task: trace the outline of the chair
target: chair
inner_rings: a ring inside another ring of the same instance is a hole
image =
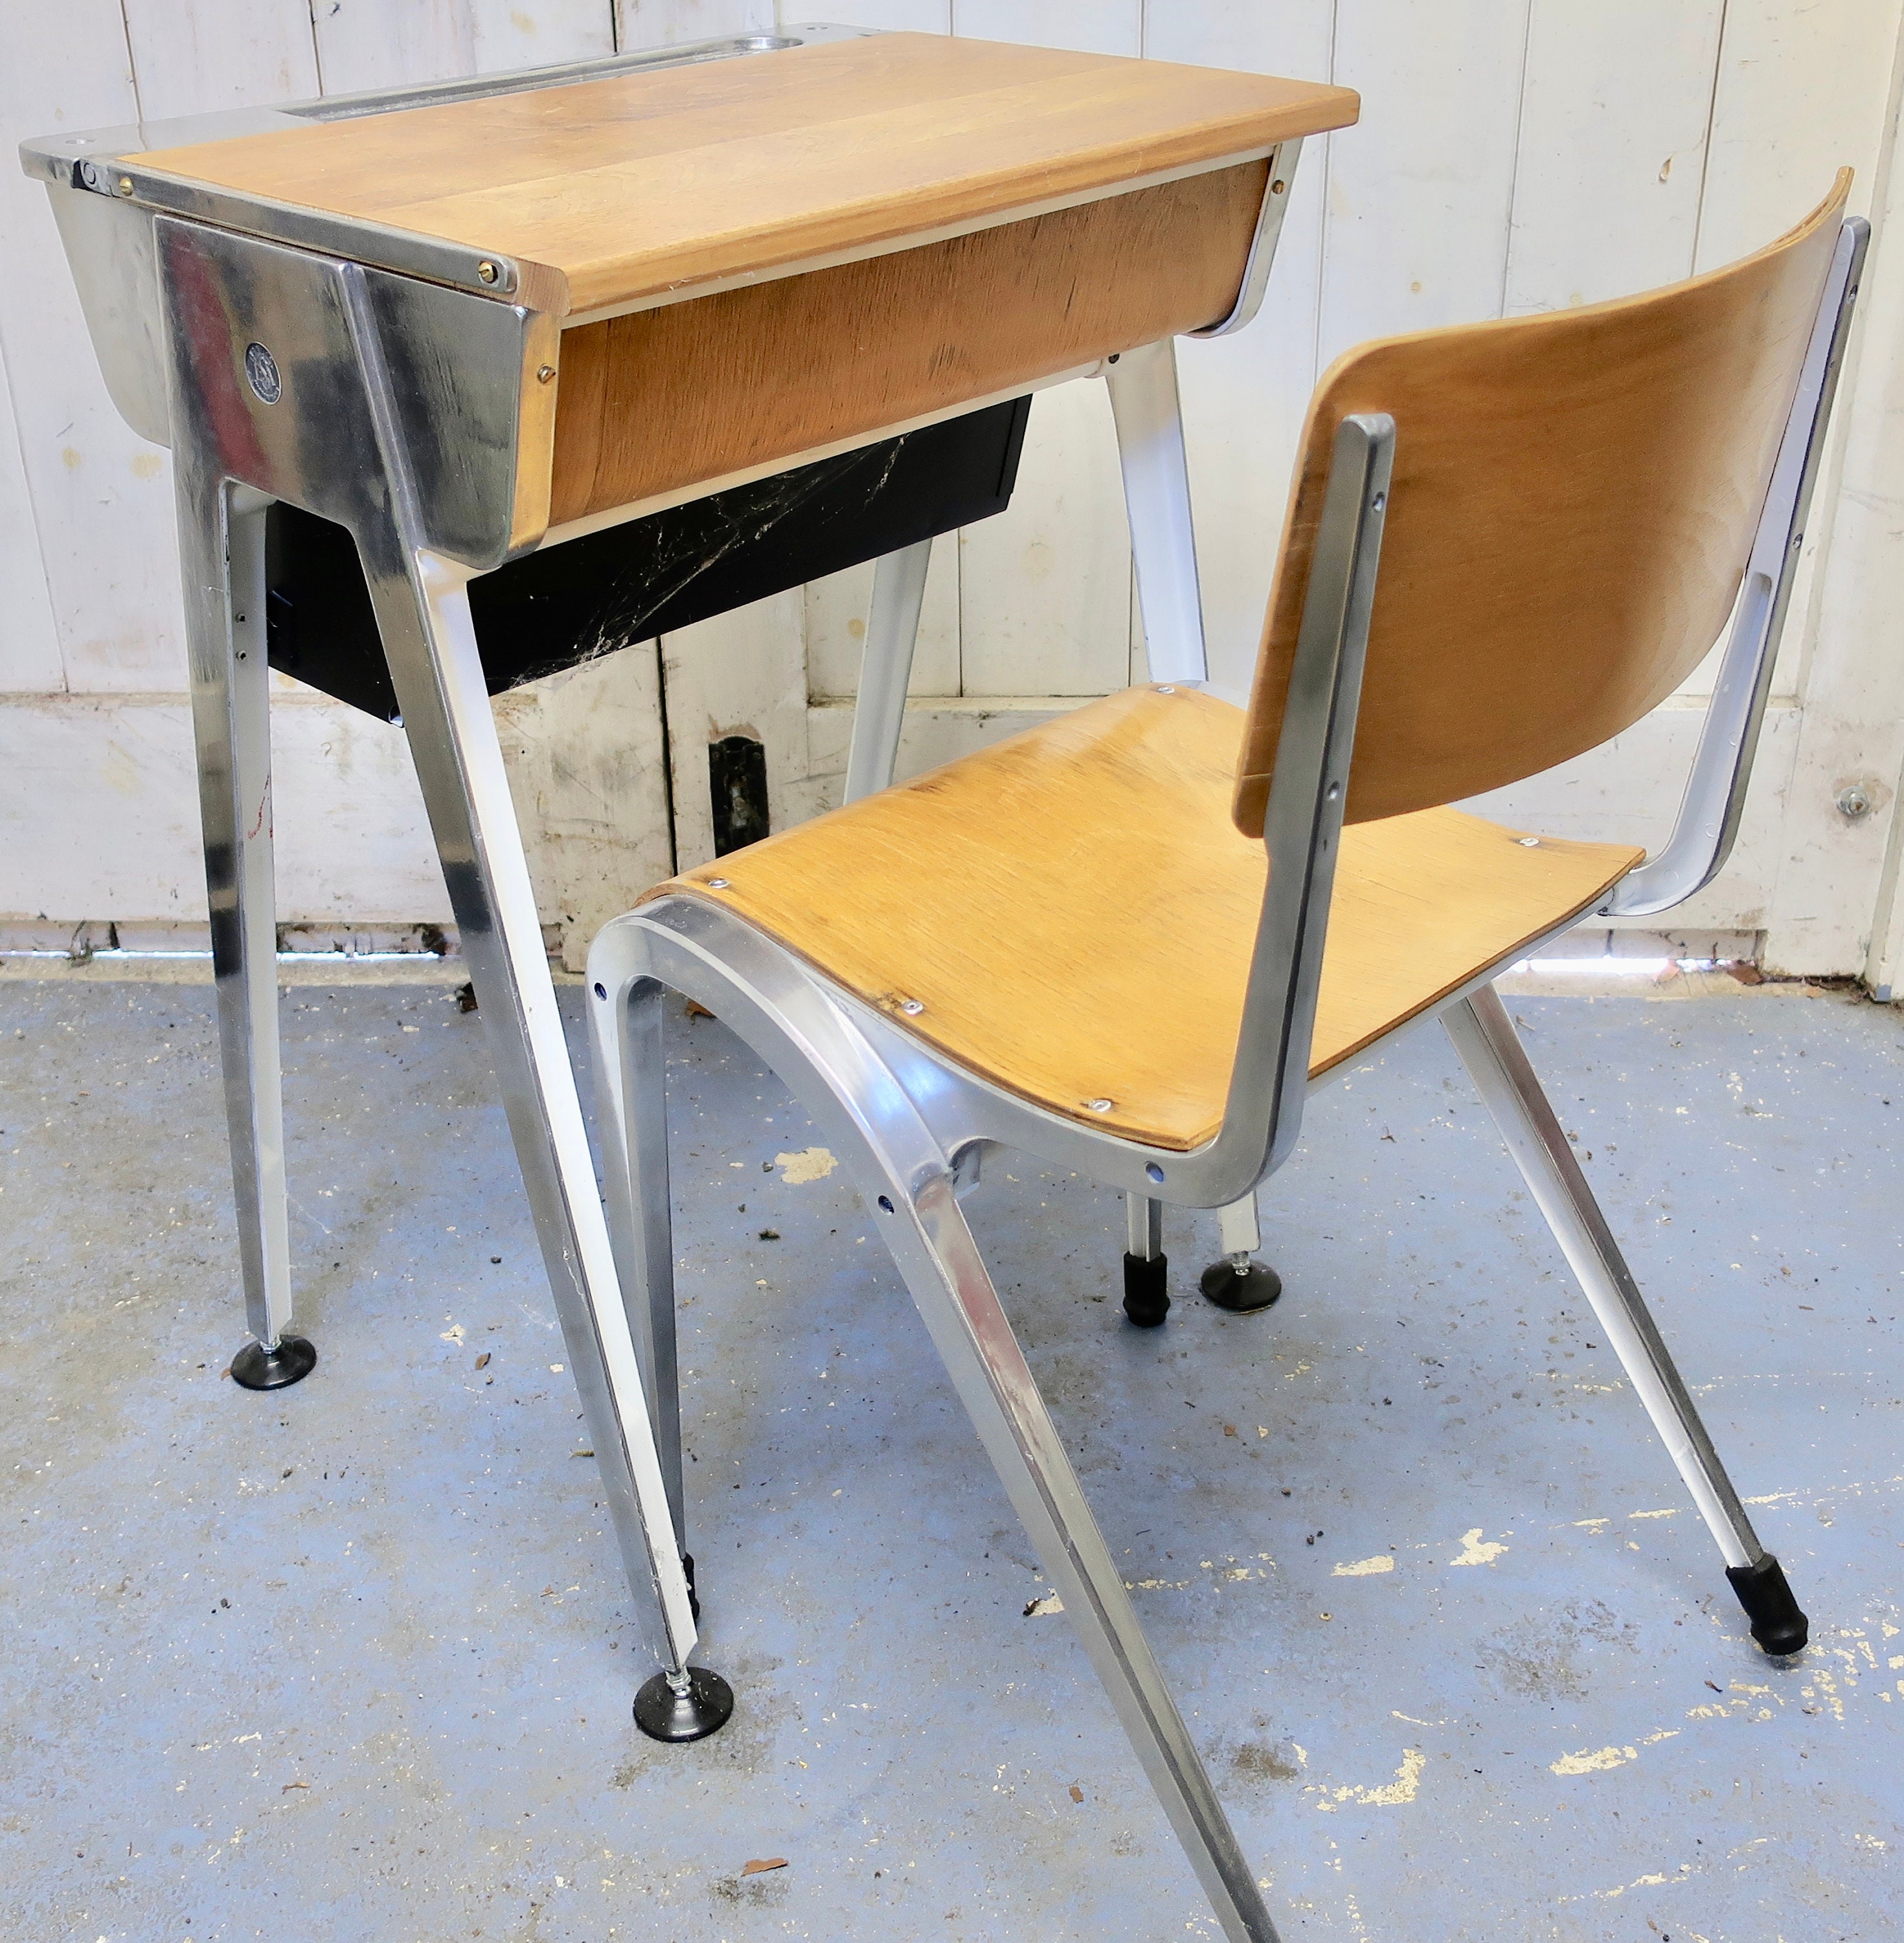
[[[1800,228],[1733,266],[1632,299],[1365,344],[1329,370],[1312,401],[1248,712],[1172,683],[1132,689],[672,879],[600,935],[589,963],[614,1233],[678,1530],[682,1515],[662,1021],[664,993],[680,993],[718,1015],[789,1085],[863,1192],[959,1393],[1230,1937],[1273,1939],[1273,1923],[1145,1640],[960,1209],[994,1146],[1021,1149],[1126,1190],[1144,1208],[1231,1205],[1275,1171],[1294,1143],[1306,1091],[1355,1054],[1428,1016],[1441,1018],[1714,1536],[1756,1640],[1770,1654],[1800,1650],[1807,1623],[1726,1475],[1490,981],[1587,914],[1663,910],[1717,872],[1734,834],[1867,232],[1843,216],[1849,172]],[[1512,832],[1448,806],[1562,762],[1626,728],[1676,688],[1722,630],[1734,624],[1680,818],[1662,854]]]

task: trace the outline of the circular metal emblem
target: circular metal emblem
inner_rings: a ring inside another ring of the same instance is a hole
[[[245,370],[250,387],[261,401],[269,405],[275,404],[281,395],[282,382],[279,370],[269,350],[260,342],[253,342],[247,345],[244,355]]]

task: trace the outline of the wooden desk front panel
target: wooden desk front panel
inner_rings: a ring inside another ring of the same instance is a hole
[[[550,522],[559,525],[1006,391],[1222,318],[1236,299],[1267,180],[1267,164],[1258,161],[1214,171],[931,244],[572,328],[562,334]]]

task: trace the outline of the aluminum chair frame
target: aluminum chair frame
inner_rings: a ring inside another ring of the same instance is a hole
[[[652,1404],[675,1529],[683,1530],[662,1005],[672,991],[711,1010],[782,1078],[864,1194],[952,1380],[1229,1937],[1240,1943],[1274,1943],[1275,1926],[1154,1658],[959,1207],[993,1146],[1014,1147],[1118,1186],[1133,1197],[1132,1235],[1155,1243],[1159,1206],[1233,1207],[1288,1157],[1300,1126],[1325,932],[1396,430],[1383,416],[1349,417],[1338,431],[1306,597],[1264,834],[1270,864],[1224,1122],[1215,1137],[1192,1153],[1165,1153],[1087,1126],[1009,1094],[943,1057],[737,914],[686,894],[667,895],[606,926],[590,956],[591,1021],[603,1097],[611,1232]],[[1802,1646],[1804,1624],[1773,1558],[1758,1540],[1486,972],[1423,1015],[1440,1018],[1715,1539],[1757,1635],[1770,1651]],[[1743,597],[1681,814],[1666,850],[1602,907],[1608,912],[1660,909],[1710,879],[1734,837],[1869,232],[1855,218],[1844,223],[1755,539]]]

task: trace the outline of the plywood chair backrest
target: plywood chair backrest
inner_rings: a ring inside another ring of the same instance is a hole
[[[1598,744],[1638,720],[1676,689],[1715,643],[1735,600],[1835,247],[1851,173],[1801,226],[1764,250],[1722,269],[1627,300],[1371,342],[1348,351],[1323,376],[1311,403],[1251,698],[1233,810],[1239,828],[1260,836],[1336,429],[1349,413],[1386,412],[1396,421],[1395,457],[1346,809],[1347,821],[1369,821],[1454,801],[1534,774]]]

